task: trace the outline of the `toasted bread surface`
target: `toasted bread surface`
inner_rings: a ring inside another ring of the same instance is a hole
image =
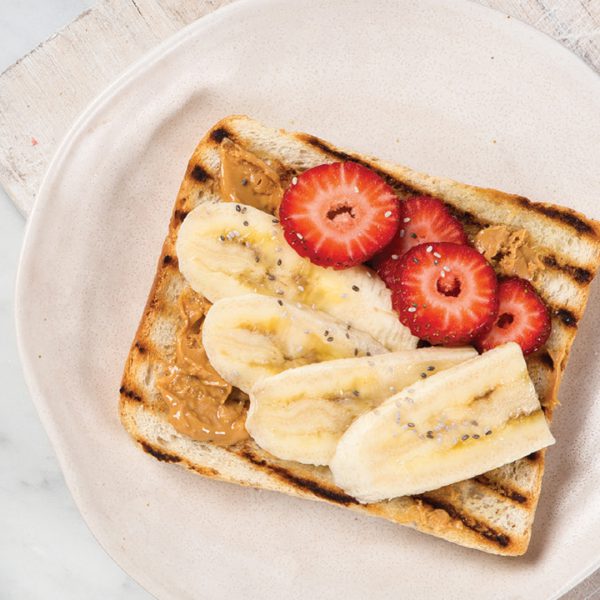
[[[147,453],[162,461],[176,463],[205,476],[328,502],[396,522],[462,545],[501,555],[522,555],[528,547],[544,469],[544,451],[539,452],[481,476],[414,497],[397,498],[390,501],[363,505],[333,484],[329,469],[280,460],[265,452],[251,440],[226,448],[208,443],[199,443],[178,433],[167,421],[165,405],[155,383],[174,362],[176,337],[180,322],[178,299],[187,284],[178,269],[175,244],[178,229],[187,214],[201,202],[219,199],[219,147],[226,137],[275,166],[285,187],[294,175],[322,163],[349,159],[367,166],[382,175],[402,199],[422,193],[440,197],[464,225],[471,239],[484,227],[499,224],[526,229],[533,244],[543,249],[540,256],[545,268],[536,272],[532,282],[552,313],[552,334],[543,348],[527,357],[528,368],[548,420],[557,404],[559,384],[586,304],[591,282],[600,262],[600,224],[570,209],[419,173],[405,167],[342,150],[313,136],[268,128],[245,116],[231,116],[217,123],[199,143],[191,158],[176,201],[158,265],[156,276],[126,363],[120,393],[120,412],[123,425]]]

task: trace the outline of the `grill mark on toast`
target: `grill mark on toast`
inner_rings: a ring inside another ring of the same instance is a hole
[[[184,210],[180,209],[176,209],[173,217],[175,226],[178,226],[187,216],[189,212],[189,211]]]
[[[151,455],[158,460],[164,462],[170,463],[174,463],[181,462],[181,457],[171,454],[164,452],[143,440],[137,440],[145,452]]]
[[[133,391],[127,388],[126,386],[122,385],[119,390],[120,394],[128,398],[137,402],[141,402],[144,400],[143,399],[140,395]]]
[[[551,310],[552,314],[562,321],[563,324],[568,327],[577,327],[577,317],[570,310],[563,308],[555,308],[550,305],[548,306]]]
[[[138,341],[135,342],[135,346],[141,355],[142,354],[143,354],[148,350]]]
[[[424,494],[411,497],[428,505],[434,509],[440,509],[446,512],[452,519],[461,521],[467,527],[479,535],[503,548],[508,547],[511,543],[510,537],[497,531],[491,527],[467,515],[460,513],[455,507],[448,503],[430,498]]]
[[[230,131],[224,127],[220,127],[210,132],[210,139],[218,144],[219,144],[224,140],[222,139],[228,138],[234,141],[235,139]]]
[[[470,226],[480,229],[482,229],[492,224],[492,223],[484,221],[480,219],[470,212],[458,208],[452,204],[448,202],[443,202],[453,216],[463,223],[463,225]]]
[[[484,475],[473,478],[480,484],[490,488],[498,493],[502,496],[508,499],[516,502],[520,504],[524,504],[528,503],[528,498],[517,491],[499,482],[492,480]]]
[[[317,137],[305,134],[300,134],[295,136],[302,141],[318,149],[324,153],[340,161],[350,161],[370,169],[376,173],[385,180],[388,185],[406,194],[413,194],[418,195],[424,193],[387,172],[371,162],[358,157],[336,149]]]
[[[185,462],[186,468],[206,477],[220,477],[220,472],[214,468],[195,465],[186,461]]]
[[[203,182],[211,178],[210,174],[200,165],[195,165],[191,172],[191,177],[195,179],[195,180],[199,182]]]
[[[551,370],[554,370],[554,361],[552,357],[547,351],[544,351],[537,355],[538,361],[547,367]]]
[[[177,268],[178,266],[178,262],[177,258],[172,256],[168,254],[165,254],[162,261],[163,266],[167,266],[172,265]]]
[[[346,494],[340,490],[323,486],[314,480],[296,475],[292,473],[283,467],[268,462],[255,456],[250,450],[245,449],[241,451],[241,456],[245,458],[255,465],[270,471],[282,479],[291,484],[311,493],[316,496],[334,503],[346,506],[353,504],[359,504],[355,498]]]
[[[557,368],[552,357],[548,352],[544,350],[528,356],[526,358],[526,362],[528,366],[538,367],[537,368],[545,372],[554,372]],[[543,399],[539,400],[543,403]]]
[[[549,268],[558,270],[566,274],[580,284],[587,284],[591,282],[593,278],[593,274],[589,270],[567,264],[563,264],[559,263],[554,255],[547,255],[542,257],[542,260],[545,266]]]
[[[516,196],[515,199],[521,206],[527,209],[533,210],[554,220],[567,225],[574,229],[577,233],[588,234],[595,234],[594,229],[587,223],[569,211],[555,207],[548,206],[540,203],[533,202],[526,198],[521,196]]]
[[[311,479],[296,476],[282,467],[271,465],[270,469],[282,478],[295,485],[309,491],[317,496],[332,502],[346,506],[353,504],[359,504],[355,498],[340,491],[322,486],[317,482]]]

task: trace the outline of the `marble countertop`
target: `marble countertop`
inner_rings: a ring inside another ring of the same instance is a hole
[[[0,378],[3,383],[3,393],[0,402],[0,600],[64,600],[84,599],[139,600],[152,598],[117,566],[98,544],[82,519],[67,489],[55,456],[28,393],[18,358],[14,321],[14,289],[19,254],[25,230],[25,221],[0,187]],[[91,0],[0,0],[0,72],[94,3]],[[584,584],[564,597],[573,600],[599,598],[600,592]],[[546,3],[551,11],[553,5],[563,4],[558,0]]]
[[[115,564],[99,545],[85,524],[67,489],[54,453],[28,393],[18,357],[14,321],[14,288],[19,255],[25,231],[25,220],[0,187],[0,377],[3,392],[0,399],[0,599],[5,600],[146,600],[152,598]],[[1,0],[0,5],[0,72],[92,4],[91,0]]]

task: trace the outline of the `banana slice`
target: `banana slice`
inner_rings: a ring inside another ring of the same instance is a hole
[[[202,341],[210,363],[227,382],[249,393],[253,385],[262,378],[274,375],[286,369],[338,358],[381,354],[387,352],[385,347],[363,332],[355,329],[326,314],[279,299],[255,294],[218,300],[208,311],[202,328]]]
[[[316,465],[328,465],[334,453],[338,440],[355,418],[379,405],[382,401],[416,381],[476,356],[477,352],[471,348],[427,348],[416,350],[407,350],[370,357],[341,359],[293,368],[258,382],[251,390],[249,411],[246,422],[247,429],[258,445],[278,458]]]
[[[518,345],[508,343],[412,385],[355,421],[340,439],[330,466],[335,483],[362,502],[373,502],[405,495],[417,494],[475,476],[506,464],[554,443]]]
[[[190,212],[182,224],[177,238],[176,247],[180,270],[193,289],[203,295],[211,302],[224,298],[250,293],[258,293],[304,304],[324,312],[366,332],[390,350],[415,348],[417,340],[399,321],[397,314],[392,310],[390,292],[380,278],[365,267],[336,270],[320,267],[301,257],[286,243],[278,219],[255,208],[238,204],[205,202]]]

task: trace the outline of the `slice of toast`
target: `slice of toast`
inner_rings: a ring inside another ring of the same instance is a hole
[[[334,485],[328,468],[278,460],[249,440],[227,448],[191,440],[174,429],[167,420],[165,403],[155,383],[174,362],[176,334],[181,325],[177,299],[188,286],[178,269],[175,244],[178,229],[188,213],[202,201],[219,199],[220,144],[226,137],[275,166],[285,187],[293,176],[310,167],[327,162],[352,160],[375,170],[393,187],[402,199],[421,193],[441,198],[464,225],[471,239],[485,226],[501,224],[528,231],[532,244],[539,248],[544,268],[537,270],[532,282],[552,313],[552,334],[544,347],[527,358],[528,368],[547,417],[551,418],[569,351],[585,308],[590,285],[600,261],[600,223],[588,219],[572,210],[426,175],[384,161],[347,152],[310,135],[267,128],[245,116],[231,116],[217,123],[199,143],[190,161],[175,204],[150,295],[126,363],[120,394],[120,414],[124,426],[147,453],[162,461],[177,463],[205,476],[327,502],[391,520],[462,545],[501,555],[521,555],[527,550],[544,469],[544,451],[539,452],[478,477],[416,496],[363,505]]]

